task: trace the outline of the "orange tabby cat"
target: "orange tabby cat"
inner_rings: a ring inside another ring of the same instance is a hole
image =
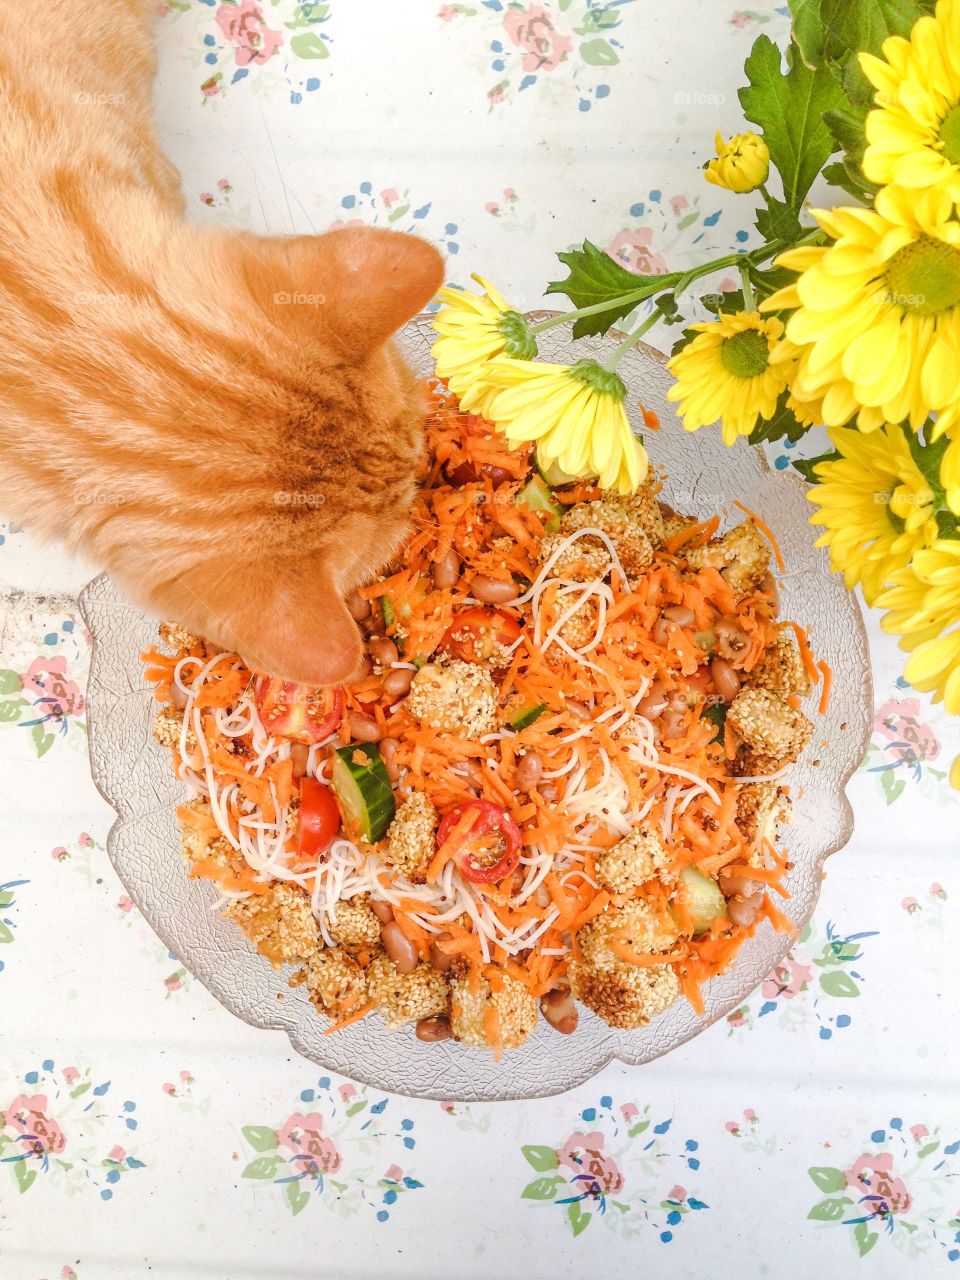
[[[347,681],[361,662],[361,640],[343,602],[344,592],[373,575],[405,534],[421,450],[422,391],[389,340],[442,283],[442,262],[434,248],[412,236],[353,228],[317,237],[270,239],[183,223],[179,175],[158,151],[148,95],[153,69],[152,0],[7,0],[0,13],[0,508],[44,537],[60,536],[97,559],[136,602],[239,652],[257,668],[311,685]]]

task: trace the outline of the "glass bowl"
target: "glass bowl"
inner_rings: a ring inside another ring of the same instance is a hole
[[[613,1059],[638,1065],[662,1056],[737,1007],[787,953],[793,937],[775,933],[766,921],[740,951],[734,967],[704,986],[705,1011],[700,1015],[682,998],[643,1030],[621,1031],[608,1026],[583,1007],[578,1032],[565,1038],[541,1022],[528,1042],[495,1062],[490,1054],[451,1042],[421,1044],[410,1027],[392,1033],[372,1017],[329,1037],[301,987],[293,990],[232,924],[210,909],[214,886],[188,877],[181,857],[175,808],[187,795],[172,773],[168,754],[151,736],[155,704],[144,681],[139,653],[156,641],[156,621],[126,603],[105,575],[85,587],[79,602],[94,640],[89,693],[90,752],[94,782],[119,816],[109,835],[108,853],[130,896],[169,949],[233,1013],[256,1027],[284,1030],[297,1051],[325,1069],[393,1093],[463,1101],[533,1098],[560,1093],[587,1080]],[[843,846],[852,833],[852,813],[843,789],[866,750],[871,719],[872,689],[866,636],[856,600],[830,572],[826,553],[814,548],[803,484],[797,476],[772,472],[759,448],[723,446],[718,430],[685,433],[665,397],[671,382],[660,353],[638,346],[618,366],[628,388],[627,409],[638,432],[644,429],[639,403],[659,416],[661,431],[643,433],[653,464],[667,473],[663,498],[678,510],[704,518],[720,512],[724,529],[743,517],[731,504],[738,498],[758,513],[775,531],[788,567],[779,580],[783,615],[806,625],[818,655],[830,662],[835,678],[826,716],[806,707],[817,726],[813,742],[788,777],[795,803],[794,822],[782,835],[793,865],[785,880],[792,896],[781,906],[798,931],[808,921],[818,898],[824,860]],[[572,342],[568,326],[557,326],[540,337],[543,358],[568,363],[589,354],[605,360],[616,346],[617,336]],[[430,318],[422,315],[405,327],[400,344],[421,375],[432,374]]]

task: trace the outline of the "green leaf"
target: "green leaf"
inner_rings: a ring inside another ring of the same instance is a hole
[[[37,1171],[34,1169],[28,1169],[26,1160],[16,1160],[13,1165],[15,1178],[20,1194],[25,1193],[37,1178]]]
[[[12,930],[7,924],[0,920],[0,945],[13,943],[14,937]]]
[[[936,517],[939,539],[954,540],[960,539],[960,520],[949,511],[944,510],[937,512]]]
[[[607,303],[596,315],[577,318],[573,330],[574,338],[603,333],[637,306],[639,302],[672,288],[681,277],[679,273],[654,276],[636,275],[628,271],[597,246],[585,240],[581,249],[558,253],[558,259],[569,268],[569,276],[561,281],[552,281],[545,292],[565,294],[577,309]]]
[[[780,240],[789,242],[798,238],[802,230],[797,213],[787,204],[774,197],[770,197],[769,204],[761,206],[757,209],[755,220],[760,235],[767,241]]]
[[[245,1139],[256,1151],[263,1152],[275,1150],[278,1145],[276,1131],[266,1126],[243,1126],[242,1132]]]
[[[242,1178],[257,1179],[268,1179],[273,1177],[279,1167],[283,1162],[280,1156],[259,1156],[246,1166],[242,1173]]]
[[[862,203],[869,203],[878,188],[864,180],[859,165],[846,158],[825,166],[822,175],[829,185],[840,188]]]
[[[329,57],[329,50],[327,42],[314,32],[310,31],[297,33],[291,40],[290,45],[291,51],[298,56],[305,59],[325,59]]]
[[[939,1140],[935,1140],[925,1144],[917,1150],[917,1158],[922,1159],[934,1153],[940,1146]]]
[[[588,65],[597,66],[613,66],[619,62],[619,56],[614,48],[606,40],[599,38],[585,41],[580,44],[579,51],[582,58]]]
[[[788,56],[788,68],[784,74],[780,50],[767,36],[761,35],[754,44],[744,66],[749,85],[738,92],[747,119],[761,128],[773,163],[781,176],[785,201],[798,211],[812,183],[835,148],[834,140],[823,119],[823,113],[843,103],[843,90],[827,68],[809,69],[792,49]]]
[[[844,1190],[847,1181],[842,1171],[838,1168],[823,1166],[808,1168],[807,1173],[819,1190],[827,1193]]]
[[[839,1198],[827,1198],[817,1203],[808,1214],[808,1219],[829,1222],[838,1221],[844,1217],[847,1206],[853,1203],[849,1197],[841,1197]]]
[[[0,704],[0,723],[14,723],[19,720],[21,712],[28,704],[26,700],[15,698],[3,700]]]
[[[310,1199],[310,1195],[301,1189],[298,1182],[290,1182],[285,1185],[284,1194],[293,1216],[297,1216],[306,1206]]]
[[[892,770],[886,769],[880,774],[881,788],[888,806],[892,805],[905,790],[906,784],[904,778],[895,778]]]
[[[72,1100],[83,1095],[92,1088],[92,1081],[87,1080],[82,1082],[73,1089],[71,1090],[69,1095]]]
[[[592,1215],[584,1211],[579,1202],[574,1201],[567,1206],[566,1215],[571,1227],[574,1238],[583,1232],[591,1222]]]
[[[55,742],[55,735],[46,732],[41,724],[32,726],[31,735],[38,759],[40,759],[48,752]]]
[[[19,674],[11,669],[0,669],[0,694],[6,695],[18,692],[22,689],[22,680]]]
[[[803,437],[807,429],[797,419],[793,413],[787,406],[788,392],[784,391],[778,400],[776,409],[772,418],[768,420],[761,420],[747,438],[751,445],[786,439],[794,443]]]
[[[716,315],[736,313],[743,310],[744,302],[742,290],[738,289],[703,295],[700,300],[707,310]]]
[[[837,450],[831,450],[812,458],[794,460],[792,465],[809,483],[814,484],[822,483],[822,479],[815,474],[814,468],[820,464],[826,462],[839,460],[841,455]]]
[[[7,890],[0,892],[0,908],[4,908],[13,904],[14,900],[14,894],[12,890]]]
[[[559,1187],[565,1184],[565,1180],[560,1174],[535,1178],[525,1186],[521,1194],[521,1198],[543,1201],[553,1200]]]
[[[860,992],[854,980],[843,970],[836,969],[820,975],[820,986],[827,995],[836,998],[854,998],[859,996]]]
[[[874,1246],[877,1242],[879,1233],[870,1231],[866,1221],[861,1221],[856,1224],[854,1230],[854,1237],[857,1244],[859,1256],[864,1257]]]
[[[919,17],[930,11],[931,5],[923,0],[789,0],[793,22],[793,37],[806,64],[814,68],[826,62],[841,66],[860,50],[879,54],[884,40],[891,35],[906,36]]]
[[[521,1150],[524,1157],[529,1165],[538,1172],[544,1172],[557,1168],[559,1163],[556,1151],[552,1147],[535,1145],[524,1145]]]
[[[945,505],[946,497],[941,480],[941,466],[943,457],[950,442],[949,437],[945,435],[939,440],[928,443],[916,432],[904,426],[904,433],[912,459],[931,489],[935,506]],[[929,425],[924,432],[925,437],[929,432]]]

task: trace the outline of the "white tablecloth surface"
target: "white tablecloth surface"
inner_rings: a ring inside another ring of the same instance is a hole
[[[896,1279],[947,1274],[960,1257],[960,1101],[957,1089],[958,858],[960,803],[943,778],[960,744],[957,725],[901,682],[902,656],[870,619],[877,712],[870,754],[850,787],[858,827],[848,849],[830,861],[820,908],[786,964],[732,1016],[666,1059],[640,1070],[613,1066],[577,1091],[541,1102],[475,1106],[408,1101],[322,1075],[278,1034],[255,1031],[226,1013],[163,947],[123,892],[103,849],[113,815],[90,783],[83,698],[90,651],[74,596],[93,570],[0,524],[3,630],[0,639],[0,1044],[0,1274],[4,1280],[221,1280],[378,1277],[718,1276],[802,1280],[850,1274]],[[355,220],[417,230],[446,247],[451,279],[486,272],[524,308],[540,305],[559,250],[588,236],[637,270],[686,265],[750,240],[750,202],[709,188],[699,172],[716,128],[736,130],[741,62],[758,31],[785,40],[786,10],[766,3],[738,12],[729,0],[516,3],[341,0],[310,6],[287,0],[166,0],[157,23],[161,70],[155,97],[165,146],[182,169],[190,217],[279,234]],[[298,1179],[293,1133],[306,1134],[318,1158],[309,1176]],[[273,55],[252,62],[245,33],[262,20]]]

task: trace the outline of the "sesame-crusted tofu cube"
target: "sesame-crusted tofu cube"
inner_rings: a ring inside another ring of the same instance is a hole
[[[471,1047],[489,1048],[485,1015],[488,1008],[492,1007],[498,1015],[500,1040],[504,1048],[515,1048],[525,1042],[537,1024],[538,1010],[536,1000],[525,986],[508,974],[502,974],[503,990],[493,991],[485,977],[475,981],[476,990],[472,992],[470,979],[455,977],[451,985],[451,1030],[454,1038]]]
[[[348,899],[341,899],[331,907],[336,919],[329,918],[328,929],[331,937],[341,946],[347,949],[368,948],[379,944],[381,933],[381,923],[371,907],[369,895],[364,894]]]
[[[597,879],[603,887],[615,893],[624,893],[655,877],[666,878],[669,860],[661,840],[653,830],[641,828],[633,831],[612,847],[601,852],[596,858]]]
[[[406,702],[406,709],[419,721],[437,730],[470,739],[477,739],[498,729],[496,688],[489,673],[479,666],[456,659],[443,663],[430,663],[423,666],[414,676]]]
[[[813,726],[806,717],[776,694],[762,689],[742,689],[728,709],[727,722],[740,739],[752,750],[776,761],[778,767],[796,761],[813,734]]]
[[[368,996],[377,1000],[377,1009],[391,1031],[411,1022],[447,1013],[449,1000],[449,987],[447,976],[430,965],[422,962],[410,973],[400,973],[393,961],[384,953],[374,958],[366,972]]]
[[[605,545],[596,538],[583,537],[568,546],[555,560],[547,576],[579,582],[593,581],[604,578],[610,571],[612,559]],[[565,541],[566,535],[561,533],[545,535],[540,546],[540,564],[545,565],[559,546]]]
[[[687,516],[672,511],[663,516],[664,542],[682,533],[700,523],[696,518]]]
[[[636,898],[621,907],[610,907],[576,933],[578,957],[570,962],[569,971],[571,989],[574,995],[611,1026],[627,1029],[642,1027],[674,1001],[680,993],[679,979],[670,964],[643,966],[633,965],[612,950],[611,943],[621,943],[632,951],[643,953],[666,951],[676,940],[679,932],[671,920],[655,916],[645,902]]]
[[[316,951],[308,960],[305,971],[305,979],[309,997],[319,1011],[332,1015],[358,1008],[366,999],[367,987],[365,972],[355,960],[339,949]]]
[[[400,804],[388,830],[386,845],[382,852],[383,861],[395,869],[399,874],[416,883],[422,883],[429,863],[436,849],[436,832],[438,824],[438,813],[430,798],[423,793],[414,791]]]
[[[599,615],[596,599],[589,596],[562,625],[557,634],[566,645],[578,651],[583,649],[592,642],[596,634]],[[564,661],[565,657],[564,651],[557,645],[551,644],[546,653],[548,660]],[[569,606],[569,602],[560,601],[561,610]]]
[[[791,822],[791,804],[784,791],[774,782],[766,783],[748,784],[740,788],[737,800],[736,825],[748,844],[752,844],[761,838],[767,838],[774,844],[778,825]]]
[[[633,494],[620,497],[619,500],[628,514],[641,528],[653,548],[661,547],[666,537],[664,522],[664,516],[653,487],[648,483],[639,487]]]
[[[580,529],[595,528],[607,534],[616,547],[620,561],[627,576],[632,578],[644,572],[653,561],[653,547],[643,528],[627,511],[619,500],[605,498],[577,504],[569,508],[562,518],[560,531],[566,536]],[[603,546],[599,539],[593,539],[595,545]],[[587,542],[592,541],[588,536],[579,541]]]
[[[811,685],[789,624],[780,624],[773,643],[765,649],[758,662],[744,678],[746,687],[766,689],[783,697],[794,695],[804,696],[809,693]]]
[[[152,731],[155,739],[162,747],[171,748],[179,745],[184,716],[184,711],[172,706],[164,706],[159,708],[156,714]]]
[[[186,802],[181,808],[179,819],[181,850],[184,858],[191,862],[199,860],[206,856],[211,837],[205,833],[215,825],[209,800],[205,797],[199,796]],[[201,816],[203,821],[197,824],[184,817],[183,811],[189,811]]]
[[[752,521],[746,521],[704,547],[692,549],[686,555],[688,562],[696,568],[713,567],[718,569],[736,595],[742,597],[757,589],[769,570],[770,556],[770,545]]]
[[[309,896],[297,886],[281,883],[272,884],[267,894],[253,895],[230,903],[223,911],[224,916],[233,920],[264,955],[276,966],[289,962],[307,959],[317,951],[321,944],[316,920],[312,914]]]

